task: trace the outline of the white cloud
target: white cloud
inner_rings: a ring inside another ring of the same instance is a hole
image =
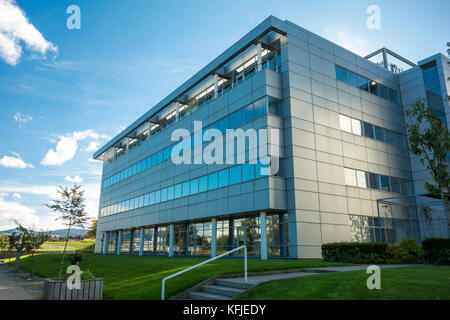
[[[22,196],[18,193],[14,193],[12,196],[15,200],[19,200],[21,197]]]
[[[100,147],[100,146],[99,142],[95,141],[92,141],[85,150],[87,152],[92,152],[97,151]]]
[[[325,37],[329,40],[336,43],[341,46],[350,51],[359,55],[363,56],[370,52],[369,45],[367,41],[353,31],[349,32],[343,29],[339,26],[335,26],[331,27],[326,27],[324,31],[325,33]]]
[[[96,140],[101,139],[108,139],[108,136],[99,134],[92,130],[86,130],[84,131],[71,133],[64,136],[60,136],[55,149],[48,150],[45,156],[41,161],[41,164],[46,165],[52,165],[57,166],[61,165],[67,161],[73,159],[78,149],[78,142],[82,141],[88,138]]]
[[[13,65],[17,64],[22,54],[22,48],[20,44],[20,40],[24,42],[28,50],[38,52],[45,56],[47,52],[52,52],[57,53],[58,51],[57,47],[43,37],[42,33],[37,30],[28,20],[25,14],[18,6],[14,0],[0,0],[0,57],[7,63]]]
[[[10,229],[16,227],[14,220],[16,220],[25,226],[29,226],[39,224],[39,218],[36,214],[36,210],[16,202],[5,201],[0,197],[0,225],[1,229]]]
[[[65,180],[69,182],[78,183],[78,184],[82,182],[84,180],[78,175],[73,177],[67,176],[66,175]]]
[[[23,126],[21,125],[29,121],[33,120],[32,116],[24,114],[19,111],[14,115],[14,120],[19,123],[19,127]]]
[[[13,154],[17,156],[15,157],[11,157],[6,155],[2,158],[0,160],[0,166],[3,166],[7,168],[18,168],[22,169],[29,168],[33,168],[33,166],[34,165],[25,163],[21,158],[19,154],[15,153]]]

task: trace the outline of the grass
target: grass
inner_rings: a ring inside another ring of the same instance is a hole
[[[417,300],[428,299],[433,300],[450,299],[450,267],[438,266],[418,266],[401,268],[381,269],[381,290],[367,290],[366,281],[370,275],[363,271],[353,271],[338,273],[329,273],[272,281],[259,285],[237,297],[238,300],[258,300],[262,299],[275,300],[310,300],[314,299],[327,300],[346,300],[350,299],[365,300]]]
[[[83,254],[83,260],[80,264],[81,270],[88,269],[93,272],[95,277],[104,278],[104,299],[160,299],[161,289],[161,280],[167,276],[208,259],[206,258],[182,257],[168,258],[170,257],[101,255],[95,254]],[[172,296],[183,291],[212,276],[223,274],[243,273],[243,259],[230,258],[217,260],[181,275],[166,282],[166,297]],[[253,259],[248,259],[248,272],[254,272],[311,267],[338,265],[345,265],[337,263],[328,263],[318,259],[292,260],[270,260],[264,261]],[[55,278],[58,274],[61,254],[36,254],[35,259],[35,275],[47,278]],[[21,257],[21,268],[27,271],[31,270],[31,256]],[[68,263],[67,261],[63,269],[66,270]]]
[[[92,250],[95,242],[95,240],[92,240],[88,241],[70,241],[66,244],[69,249],[69,251],[71,251],[70,249],[81,250]],[[63,247],[64,247],[65,243],[64,241],[52,242],[54,241],[47,241],[49,242],[45,242],[39,251],[43,252],[48,251],[62,251]]]

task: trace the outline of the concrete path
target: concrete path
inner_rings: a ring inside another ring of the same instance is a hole
[[[29,292],[16,281],[14,279],[15,277],[19,277],[20,274],[11,273],[11,268],[5,265],[0,265],[0,300],[34,300],[38,298]]]
[[[286,273],[272,274],[257,276],[249,276],[247,283],[248,283],[254,286],[260,284],[264,282],[275,280],[298,277],[307,276],[319,273],[332,272],[342,272],[349,271],[366,270],[369,265],[359,265],[355,266],[344,266],[328,267],[306,268],[302,268],[303,272]],[[381,269],[419,266],[421,265],[407,264],[401,265],[378,265]],[[227,281],[240,282],[244,282],[244,277],[240,278],[227,278]]]

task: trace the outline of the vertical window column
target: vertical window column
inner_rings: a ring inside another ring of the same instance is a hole
[[[260,212],[260,221],[261,237],[260,241],[261,245],[261,260],[267,260],[267,236],[266,217],[266,212]]]
[[[118,235],[116,249],[116,254],[119,255],[120,255],[121,249],[122,235],[122,231],[118,231]]]
[[[143,255],[144,241],[144,228],[140,228],[140,235],[139,233],[140,241],[139,252],[139,256],[142,256]]]
[[[170,232],[169,237],[169,257],[173,257],[174,247],[174,224],[170,224],[169,231]]]
[[[216,218],[212,218],[212,222],[211,239],[211,257],[215,257],[216,256],[217,248],[217,220]]]

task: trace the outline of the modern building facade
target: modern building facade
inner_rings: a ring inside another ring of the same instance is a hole
[[[265,259],[273,257],[306,258],[321,257],[321,244],[339,241],[394,241],[411,235],[409,229],[394,228],[388,219],[378,220],[377,199],[423,192],[423,182],[429,177],[416,159],[409,154],[407,146],[404,109],[421,96],[449,123],[448,85],[446,80],[450,75],[447,57],[436,55],[403,72],[394,72],[355,54],[292,23],[271,16],[264,21],[124,130],[94,154],[94,158],[104,161],[95,252],[104,254],[207,255],[214,256],[242,245],[247,245],[249,255]],[[171,159],[172,151],[181,144],[170,139],[174,130],[182,128],[192,132],[191,142],[183,146],[182,155],[190,149],[193,158],[199,149],[206,149],[209,141],[195,125],[194,121],[202,121],[203,129],[214,128],[224,133],[226,129],[268,129],[269,137],[263,148],[247,143],[243,152],[248,160],[245,164],[235,162],[176,164]],[[275,160],[272,150],[279,151],[279,170],[268,175],[261,169],[267,167],[267,159]],[[263,157],[253,161],[255,148]]]

